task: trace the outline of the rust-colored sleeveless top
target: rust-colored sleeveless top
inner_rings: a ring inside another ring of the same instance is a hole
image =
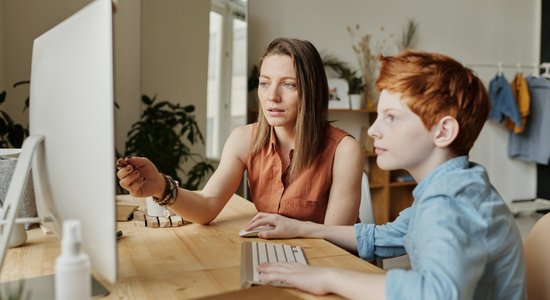
[[[332,169],[335,152],[338,145],[343,138],[350,134],[327,124],[325,143],[324,148],[318,158],[314,160],[313,164],[295,177],[293,181],[285,185],[283,178],[285,172],[282,168],[282,162],[278,153],[277,139],[272,127],[271,134],[269,145],[254,155],[249,153],[246,164],[249,185],[253,202],[259,212],[277,213],[295,219],[320,223],[324,223],[325,214],[327,208],[329,195],[332,183]],[[256,122],[253,126],[253,137],[257,133],[258,125]]]

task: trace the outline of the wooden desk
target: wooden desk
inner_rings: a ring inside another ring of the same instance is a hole
[[[172,228],[151,228],[135,226],[133,222],[119,222],[118,225],[125,235],[118,241],[118,279],[115,285],[98,278],[110,291],[110,295],[103,299],[186,299],[207,296],[240,289],[240,243],[248,239],[239,237],[238,233],[256,213],[255,207],[249,202],[238,196],[234,196],[218,217],[208,226],[193,224]],[[55,258],[59,253],[59,241],[56,236],[43,234],[40,229],[29,230],[29,237],[25,246],[8,250],[1,276],[0,281],[8,281],[53,273]],[[310,264],[315,266],[340,267],[363,272],[383,272],[383,271],[323,239],[290,239],[288,240],[273,240],[269,242],[294,244],[302,247]],[[285,290],[305,299],[314,299],[318,297],[291,288]],[[334,295],[323,298],[330,299],[341,299]]]

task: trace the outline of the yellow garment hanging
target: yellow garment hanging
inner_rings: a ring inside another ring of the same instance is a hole
[[[530,111],[530,98],[527,84],[523,75],[521,72],[517,72],[514,79],[511,83],[511,87],[516,100],[518,111],[520,115],[521,119],[521,127],[516,127],[513,121],[508,118],[504,119],[504,126],[510,130],[517,134],[523,132],[526,122],[528,116]]]

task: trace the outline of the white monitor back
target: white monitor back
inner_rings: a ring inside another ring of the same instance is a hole
[[[45,140],[34,155],[32,170],[38,209],[40,217],[53,216],[55,222],[53,228],[59,235],[62,221],[68,219],[80,219],[82,226],[83,249],[90,256],[95,272],[111,282],[115,282],[117,273],[115,202],[115,155],[114,132],[113,65],[112,27],[112,9],[110,0],[96,0],[36,39],[33,48],[30,93],[30,135],[43,135]]]

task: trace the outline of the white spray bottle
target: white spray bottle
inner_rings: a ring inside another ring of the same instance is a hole
[[[82,251],[81,246],[82,237],[81,236],[81,228],[79,220],[66,220],[63,224],[63,232],[61,246],[61,255],[57,257],[55,268],[55,300],[91,299],[91,264],[88,255]]]

